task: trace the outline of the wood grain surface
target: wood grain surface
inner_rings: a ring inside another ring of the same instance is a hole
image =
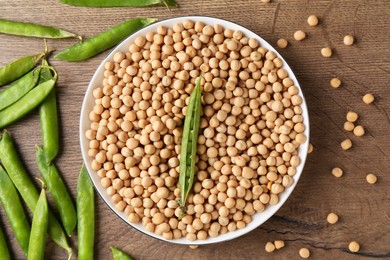
[[[289,40],[289,47],[279,51],[294,70],[304,92],[310,112],[311,138],[315,150],[309,156],[302,176],[296,188],[284,206],[268,222],[246,235],[226,243],[203,246],[193,250],[186,246],[175,245],[149,237],[135,230],[119,219],[97,195],[97,218],[95,251],[96,259],[111,259],[109,246],[115,245],[138,259],[300,259],[298,252],[302,246],[310,249],[312,259],[360,259],[377,258],[390,259],[390,116],[390,2],[386,0],[273,0],[267,5],[258,0],[177,0],[181,7],[169,11],[163,7],[139,9],[133,8],[89,8],[66,6],[55,0],[8,1],[0,0],[0,18],[57,26],[82,35],[87,38],[127,19],[138,17],[156,17],[160,19],[189,15],[202,15],[218,17],[236,22],[254,31],[275,46],[278,39],[283,37]],[[57,163],[74,199],[76,190],[76,182],[82,160],[79,143],[79,119],[82,100],[88,84],[95,70],[108,51],[84,62],[71,63],[50,59],[59,73],[58,89],[60,117],[61,151]],[[27,168],[32,175],[39,176],[35,162],[35,144],[40,144],[39,117],[35,111],[8,129],[15,141]],[[43,40],[0,35],[0,67],[21,56],[39,52],[44,49]],[[359,122],[367,129],[364,137],[356,137],[342,129],[348,110],[359,112]],[[25,258],[6,219],[4,211],[0,209],[2,227],[6,233],[13,258],[18,259]],[[50,241],[47,248],[46,259],[66,259],[66,252]],[[286,242],[286,247],[273,253],[265,253],[265,242],[283,238]],[[61,40],[48,40],[50,47],[61,51],[77,41],[73,39]],[[309,27],[305,19],[314,13],[321,19],[318,27]],[[344,152],[340,147],[340,142],[347,137],[353,139],[353,149]],[[300,28],[309,36],[302,42],[293,41],[293,33]],[[348,245],[354,239],[362,245],[359,253],[352,254],[348,250]],[[334,225],[327,224],[326,218],[329,212],[336,212],[341,219]],[[333,47],[334,55],[330,58],[322,58],[320,49],[327,46]],[[343,45],[343,36],[348,34],[355,35],[356,44],[348,46]],[[369,92],[374,94],[375,102],[369,106],[362,102],[362,96]],[[330,79],[336,76],[342,80],[342,86],[337,90],[329,86]],[[378,175],[378,182],[371,186],[364,179],[369,172]],[[331,173],[331,169],[337,166],[344,170],[343,178],[335,178]],[[70,240],[73,248],[77,250],[77,238],[75,234]]]

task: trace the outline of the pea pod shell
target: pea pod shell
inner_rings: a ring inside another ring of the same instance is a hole
[[[4,168],[0,164],[0,201],[6,213],[9,222],[12,228],[16,238],[25,254],[27,254],[28,250],[29,241],[30,233],[30,225],[15,187]]]
[[[39,196],[39,194],[29,175],[23,166],[19,156],[17,153],[11,138],[6,130],[0,138],[0,159],[10,178],[14,184],[19,193],[31,211],[34,212]],[[61,226],[53,214],[49,210],[49,223],[48,232],[53,241],[66,250],[70,256],[72,253],[72,249],[69,245],[67,241],[66,236]]]
[[[16,102],[10,106],[1,111],[0,112],[0,129],[1,129],[18,120],[39,105],[47,96],[53,88],[57,79],[52,79],[37,86]]]
[[[27,73],[34,68],[34,67],[41,59],[44,55],[45,54],[41,53],[39,54],[22,57],[0,68],[0,86],[2,86],[11,82],[21,77]]]
[[[28,260],[43,260],[45,252],[46,236],[48,225],[48,207],[45,189],[42,189],[38,200],[36,206],[33,216],[30,238],[28,253]]]
[[[101,7],[125,7],[123,6],[132,7],[144,7],[156,5],[163,6],[167,6],[172,7],[177,6],[176,2],[173,0],[110,0],[112,1],[106,0],[60,0],[61,2],[66,4],[78,6]]]
[[[20,22],[8,20],[0,19],[0,33],[14,35],[31,37],[46,38],[68,38],[75,37],[79,38],[79,36],[75,34],[58,28],[42,25],[37,24]]]
[[[86,169],[84,163],[78,178],[77,189],[77,213],[78,223],[77,227],[78,239],[78,260],[93,260],[94,256],[94,241],[95,219],[95,209],[94,192],[94,188]]]
[[[49,191],[56,205],[65,230],[70,237],[73,232],[77,223],[77,217],[75,208],[72,201],[69,193],[60,175],[56,166],[52,163],[48,165],[44,151],[41,147],[37,146],[36,149],[36,159],[40,172]]]
[[[114,247],[110,247],[111,249],[112,255],[114,260],[132,260],[133,258],[122,251]]]
[[[8,248],[7,244],[3,231],[0,226],[0,251],[1,259],[4,260],[10,260],[11,258]]]
[[[34,88],[38,81],[39,80],[40,68],[38,68],[34,70],[25,75],[16,81],[11,85],[1,92],[0,93],[0,111],[16,102],[26,94],[33,88]]]
[[[66,49],[62,52],[56,55],[55,58],[73,62],[85,60],[94,56],[114,46],[134,32],[156,21],[158,19],[150,18],[137,18],[125,22],[115,26],[108,30],[92,38],[88,39],[81,43],[72,46]]]
[[[179,182],[181,198],[181,206],[184,207],[188,195],[192,187],[194,179],[195,173],[196,156],[198,136],[200,121],[201,98],[200,79],[199,78],[193,91],[190,96],[189,103],[185,118],[182,137],[181,146],[180,160],[179,171]]]

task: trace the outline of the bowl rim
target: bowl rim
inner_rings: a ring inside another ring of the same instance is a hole
[[[160,20],[145,27],[131,34],[112,49],[101,62],[90,80],[83,99],[80,115],[80,123],[79,127],[80,145],[83,161],[86,167],[89,176],[98,194],[109,208],[123,221],[132,227],[146,235],[159,240],[175,244],[186,245],[202,245],[219,243],[235,239],[249,233],[262,225],[275,214],[285,203],[295,188],[302,174],[306,162],[309,145],[310,134],[310,123],[307,105],[302,89],[293,71],[281,54],[270,44],[259,35],[251,30],[235,22],[210,16],[191,15],[189,16],[182,16]],[[251,35],[259,41],[260,45],[273,52],[284,62],[282,68],[287,70],[289,77],[293,80],[294,84],[299,90],[299,95],[302,99],[302,104],[299,106],[302,108],[303,122],[305,129],[304,133],[307,138],[306,142],[300,145],[298,152],[300,163],[297,167],[297,172],[293,177],[294,183],[280,194],[278,203],[275,205],[266,204],[264,212],[256,212],[253,216],[251,222],[243,228],[228,232],[224,234],[220,234],[216,237],[211,238],[209,237],[205,240],[199,240],[191,241],[184,238],[168,240],[163,237],[152,232],[147,231],[143,225],[139,223],[130,223],[127,219],[126,214],[115,209],[115,205],[112,201],[110,196],[106,194],[105,190],[98,181],[96,173],[91,167],[89,162],[93,160],[87,155],[88,145],[88,141],[85,135],[86,130],[85,125],[90,125],[90,121],[88,115],[90,110],[87,111],[87,102],[92,93],[93,89],[101,86],[101,83],[95,83],[104,70],[104,65],[108,60],[112,60],[114,53],[121,49],[123,45],[129,45],[137,36],[146,34],[150,29],[162,25],[171,24],[184,21],[184,20],[201,21],[206,24],[220,24],[226,29],[235,28],[243,32],[244,35]],[[255,222],[255,215],[263,215],[263,218]],[[94,173],[95,177],[91,174]]]

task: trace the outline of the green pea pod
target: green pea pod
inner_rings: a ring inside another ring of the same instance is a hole
[[[30,72],[19,79],[0,93],[0,111],[16,102],[17,101],[25,95],[33,88],[37,85],[39,78],[41,68],[39,66],[38,68]]]
[[[38,200],[36,206],[33,216],[31,231],[29,246],[28,253],[28,260],[43,260],[45,253],[46,236],[48,225],[48,206],[45,189],[43,188],[41,192]]]
[[[58,120],[57,107],[56,92],[54,87],[45,99],[44,99],[39,108],[40,121],[42,138],[43,143],[43,147],[47,161],[47,163],[51,163],[58,154],[59,146]],[[48,68],[43,68],[40,81],[43,82],[50,80],[52,77],[51,70]],[[42,66],[49,66],[46,60],[42,60]]]
[[[30,23],[19,22],[15,21],[0,19],[0,33],[7,34],[22,36],[32,37],[45,38],[72,38],[70,37],[77,38],[81,37],[75,34],[58,28],[47,26]]]
[[[164,6],[173,7],[177,6],[176,2],[173,0],[110,0],[75,0],[59,0],[63,3],[76,6],[100,7],[125,7],[123,6],[132,7],[144,7],[156,5],[159,6]]]
[[[201,104],[201,92],[200,83],[201,79],[199,78],[193,91],[190,96],[188,107],[185,118],[182,137],[181,146],[180,160],[179,171],[179,182],[181,198],[180,205],[182,209],[182,213],[184,213],[186,201],[193,184],[195,173],[196,158],[198,135],[199,128],[200,124]]]
[[[2,86],[11,82],[21,77],[33,69],[34,67],[45,55],[44,53],[39,53],[39,54],[27,56],[18,59],[0,68],[0,86]]]
[[[81,43],[79,43],[68,48],[62,52],[56,55],[55,58],[73,62],[85,60],[94,56],[114,46],[134,32],[156,21],[158,19],[150,18],[137,18],[125,22],[115,26],[108,30],[96,36]]]
[[[30,225],[29,223],[18,194],[11,180],[8,175],[0,163],[0,201],[5,211],[10,224],[15,234],[15,236],[25,254],[27,254],[30,234]]]
[[[4,260],[11,260],[11,257],[8,248],[6,240],[4,236],[4,234],[1,228],[0,229],[0,251],[1,259]]]
[[[0,139],[0,159],[10,178],[14,184],[16,188],[30,210],[34,212],[39,196],[38,190],[36,188],[29,175],[25,169],[7,131],[5,131]],[[48,232],[53,241],[63,248],[68,251],[69,257],[72,253],[72,249],[69,245],[65,234],[61,226],[53,214],[49,210],[49,221]]]
[[[114,260],[132,260],[133,258],[122,251],[114,247],[110,247],[111,249],[112,255]]]
[[[36,145],[36,159],[38,167],[46,185],[56,205],[63,224],[65,230],[70,237],[76,227],[77,219],[76,211],[68,191],[62,179],[59,174],[57,167],[52,163],[48,165],[44,150],[40,147]]]
[[[95,209],[94,192],[94,188],[84,164],[83,165],[80,174],[78,178],[77,189],[77,213],[78,223],[77,227],[78,239],[78,260],[93,260],[94,254],[94,240],[95,218]]]
[[[1,129],[16,121],[21,118],[36,107],[46,98],[53,88],[56,82],[57,76],[55,75],[53,79],[40,84],[34,88],[24,96],[16,102],[10,106],[1,111],[0,112],[0,129]]]

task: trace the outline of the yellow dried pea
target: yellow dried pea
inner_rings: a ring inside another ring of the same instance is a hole
[[[284,247],[285,246],[285,242],[282,240],[275,240],[274,243],[276,249],[278,250]]]
[[[344,36],[344,37],[343,41],[345,45],[349,46],[353,45],[354,41],[354,37],[351,35],[348,35]]]
[[[356,112],[350,111],[349,111],[346,116],[346,120],[349,122],[353,122],[357,121],[358,117],[358,114]]]
[[[321,49],[321,53],[323,57],[331,57],[333,53],[332,49],[330,47],[326,47]]]
[[[265,246],[265,251],[269,253],[274,252],[276,248],[274,244],[275,243],[269,242],[267,242]]]
[[[341,80],[338,78],[332,78],[330,82],[330,86],[333,88],[337,88],[340,87],[341,83]]]
[[[190,245],[189,248],[192,249],[196,249],[200,246],[196,245]]]
[[[360,250],[360,246],[358,242],[354,241],[353,241],[349,243],[348,247],[350,251],[351,252],[355,253],[359,251]]]
[[[310,26],[314,26],[318,25],[318,17],[315,15],[310,15],[307,20],[307,22]]]
[[[307,248],[304,247],[299,250],[299,254],[301,258],[309,258],[310,256],[310,250]]]
[[[373,95],[370,93],[368,93],[364,95],[362,99],[365,104],[371,104],[374,100],[375,99]]]
[[[347,121],[344,123],[344,130],[348,131],[349,132],[353,131],[355,127],[354,123]]]
[[[364,127],[360,125],[357,125],[353,130],[353,134],[358,137],[360,137],[364,135],[365,133]]]
[[[277,41],[277,45],[278,47],[283,49],[287,47],[288,45],[288,41],[286,39],[282,38],[281,38]]]
[[[332,212],[333,213],[329,213],[327,217],[327,222],[330,224],[334,224],[338,222],[338,215]]]
[[[313,143],[309,143],[308,152],[308,154],[311,154],[313,152],[314,148],[312,144]]]
[[[295,32],[294,35],[294,39],[297,41],[301,41],[306,38],[306,33],[301,30],[299,30]]]
[[[331,172],[333,173],[331,174],[338,178],[342,176],[343,174],[343,170],[341,168],[337,167],[333,168]]]
[[[367,173],[366,180],[369,184],[375,184],[377,181],[377,176],[371,173],[369,173],[368,175]]]
[[[352,147],[352,143],[351,139],[346,139],[340,143],[341,147],[343,150],[347,150],[351,148]]]

